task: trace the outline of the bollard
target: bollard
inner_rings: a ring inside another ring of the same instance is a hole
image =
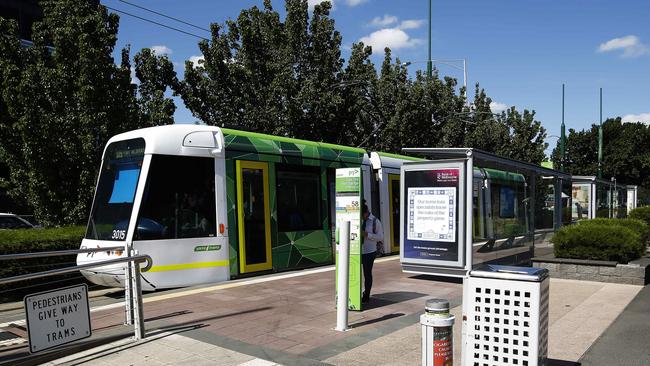
[[[349,260],[350,238],[350,221],[342,221],[339,234],[338,257],[337,296],[337,324],[335,330],[340,331],[348,331],[348,309],[349,287]]]
[[[425,314],[421,315],[420,320],[422,327],[422,366],[453,366],[453,325],[456,318],[449,313],[449,301],[442,299],[431,299],[426,301],[425,306]]]

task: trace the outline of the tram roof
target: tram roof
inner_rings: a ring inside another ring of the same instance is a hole
[[[359,164],[363,162],[367,151],[363,149],[327,143],[270,135],[259,133],[222,128],[221,130],[224,136],[226,150],[230,149],[241,151],[248,151],[256,153],[283,155],[294,155],[310,159],[319,159],[335,161],[344,161]]]
[[[403,148],[402,151],[409,153],[421,154],[431,159],[466,159],[469,155],[475,159],[475,165],[484,168],[490,168],[500,170],[508,169],[508,168],[517,170],[521,172],[534,173],[534,174],[552,176],[567,180],[572,179],[570,174],[547,168],[534,164],[504,157],[488,152],[472,148]]]

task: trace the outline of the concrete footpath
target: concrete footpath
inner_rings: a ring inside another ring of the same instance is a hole
[[[650,286],[646,286],[640,292],[613,323],[589,349],[580,359],[581,365],[650,365]]]
[[[423,310],[425,299],[434,297],[450,299],[456,319],[461,319],[462,284],[437,278],[403,273],[396,257],[378,259],[375,265],[375,284],[370,305],[363,312],[350,312],[351,331],[335,332],[336,312],[334,308],[334,271],[331,267],[259,277],[150,295],[145,300],[147,339],[136,343],[125,337],[127,329],[122,325],[123,309],[114,306],[92,312],[94,336],[122,332],[122,337],[92,348],[59,358],[39,361],[55,365],[85,364],[90,365],[276,365],[420,365],[420,334],[419,317]],[[615,320],[643,287],[638,286],[552,279],[550,288],[549,355],[554,365],[571,365],[580,360],[588,349]],[[460,365],[461,325],[454,326],[455,364]],[[15,350],[12,357],[0,357],[0,361],[16,363],[23,350]]]

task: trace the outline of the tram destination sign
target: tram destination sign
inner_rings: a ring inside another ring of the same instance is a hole
[[[86,284],[73,286],[29,295],[24,299],[27,322],[28,336],[31,353],[39,352],[56,347],[91,336],[90,315],[88,297],[88,289]]]

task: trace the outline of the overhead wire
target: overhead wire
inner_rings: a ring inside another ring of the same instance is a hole
[[[150,23],[172,30],[188,35],[205,40],[209,40],[208,38],[189,32],[180,29],[175,27],[170,26],[166,24],[155,21],[121,10],[110,7],[111,6],[104,5],[106,8],[121,14],[127,15],[141,20]]]
[[[145,7],[137,4],[132,3],[128,1],[122,0],[118,0],[118,1],[149,12],[169,19],[188,25],[193,27],[210,33],[211,32],[209,29],[201,27],[183,20],[170,16],[154,10]]]

